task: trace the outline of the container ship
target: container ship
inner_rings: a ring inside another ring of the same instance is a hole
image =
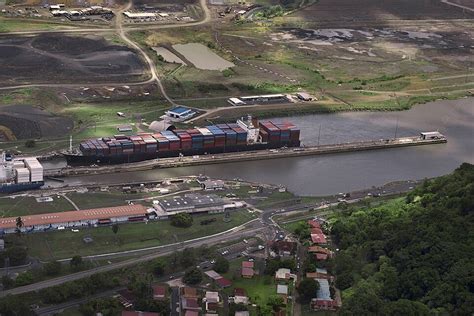
[[[134,136],[118,135],[88,140],[80,143],[79,148],[64,154],[69,164],[114,164],[136,162],[152,159],[207,154],[259,150],[286,147],[300,147],[300,130],[290,122],[280,123],[269,121],[260,122],[250,117],[233,123],[211,125],[201,128],[168,130],[157,133],[140,133]]]
[[[13,193],[26,190],[36,189],[44,185],[43,172],[43,168],[39,161],[35,157],[15,158],[10,154],[2,153],[0,168],[0,193]]]

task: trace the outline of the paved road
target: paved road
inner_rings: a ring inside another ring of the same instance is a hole
[[[74,300],[69,301],[61,304],[49,306],[37,309],[35,313],[40,316],[45,316],[54,315],[68,308],[76,306],[81,305],[91,300],[104,297],[108,297],[113,295],[119,290],[124,288],[117,288],[117,289],[101,292],[94,295]]]
[[[180,243],[156,247],[156,252],[139,257],[111,264],[106,266],[102,266],[88,270],[36,283],[0,292],[0,298],[9,295],[15,295],[33,291],[37,291],[46,288],[62,284],[68,282],[88,277],[94,274],[105,272],[138,264],[144,262],[152,260],[156,258],[168,255],[184,247],[197,247],[209,244],[215,244],[254,235],[256,233],[261,231],[264,227],[263,225],[259,225],[260,222],[254,220],[241,226],[222,233],[186,241]],[[103,254],[96,256],[91,256],[97,258],[103,258]],[[125,252],[129,255],[133,252]]]

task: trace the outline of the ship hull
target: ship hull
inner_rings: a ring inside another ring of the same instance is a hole
[[[168,158],[177,157],[181,155],[186,156],[227,153],[259,150],[274,149],[280,148],[285,146],[288,147],[299,147],[301,142],[297,141],[298,142],[286,143],[263,143],[229,146],[217,148],[215,147],[208,148],[182,149],[174,151],[159,151],[151,153],[134,153],[126,155],[125,154],[119,155],[100,156],[96,155],[64,154],[65,157],[69,165],[102,164],[117,164],[138,162],[148,160],[159,158]]]
[[[10,184],[1,184],[0,187],[0,193],[5,194],[10,194],[12,193],[24,191],[37,189],[44,185],[44,182],[36,182],[34,183],[26,183],[14,184],[16,183]]]

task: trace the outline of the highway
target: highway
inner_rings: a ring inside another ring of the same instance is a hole
[[[59,285],[68,282],[88,277],[94,274],[106,272],[135,265],[140,263],[149,261],[159,257],[168,255],[185,247],[197,247],[210,244],[216,244],[255,235],[256,233],[260,233],[265,230],[265,225],[261,222],[257,220],[253,220],[245,224],[221,233],[177,243],[151,248],[141,249],[134,251],[127,252],[106,254],[86,257],[84,258],[107,258],[107,256],[116,256],[118,255],[129,256],[141,251],[157,250],[149,254],[143,255],[137,258],[130,259],[119,262],[106,265],[56,278],[43,281],[32,284],[11,289],[0,292],[0,297],[4,297],[8,295],[16,295]]]

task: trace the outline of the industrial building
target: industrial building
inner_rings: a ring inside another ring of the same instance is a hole
[[[123,12],[123,14],[124,16],[130,19],[144,19],[157,18],[157,13],[149,12],[143,12],[135,13],[127,11]]]
[[[195,114],[196,116],[196,112],[188,108],[182,106],[178,106],[171,109],[166,112],[166,116],[170,119],[174,121],[183,121],[192,118]]]
[[[197,181],[199,184],[203,189],[203,190],[208,191],[224,190],[225,188],[225,182],[222,180],[201,179],[200,179],[198,177]]]
[[[177,196],[154,201],[154,207],[156,215],[158,219],[165,219],[173,215],[184,212],[189,213],[221,213],[227,210],[233,210],[244,207],[246,205],[241,202],[234,202],[228,203],[222,198],[214,194],[209,194],[205,195],[201,194],[187,194],[183,196]]]
[[[271,94],[269,95],[258,95],[254,96],[234,97],[228,99],[228,103],[229,103],[234,106],[250,105],[257,104],[267,104],[282,103],[286,103],[290,102],[290,101],[286,95],[282,94]]]
[[[147,208],[142,205],[137,204],[124,206],[84,210],[30,215],[21,216],[22,223],[21,232],[34,232],[47,231],[53,229],[60,229],[76,227],[94,227],[102,225],[107,225],[116,222],[133,222],[147,220]],[[14,233],[17,228],[17,217],[0,218],[0,228],[5,233]]]

